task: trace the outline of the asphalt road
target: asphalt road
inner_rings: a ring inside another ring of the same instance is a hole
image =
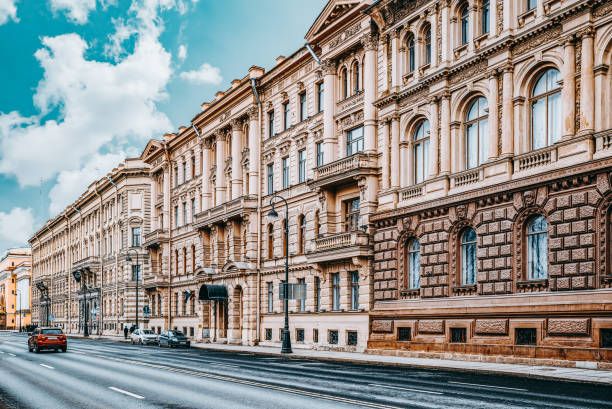
[[[507,376],[353,364],[220,352],[192,349],[162,349],[156,346],[137,346],[109,341],[69,339],[68,353],[45,352],[38,354],[28,352],[25,335],[0,332],[0,409],[43,408],[224,408],[289,408],[293,409],[362,408],[392,409],[397,408],[612,408],[612,387]]]

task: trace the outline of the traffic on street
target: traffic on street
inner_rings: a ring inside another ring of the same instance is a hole
[[[518,408],[612,408],[612,387],[592,384],[553,381],[523,377],[417,369],[403,367],[364,365],[239,353],[219,352],[194,348],[160,348],[156,345],[133,345],[128,342],[69,338],[67,352],[42,351],[38,354],[28,353],[28,335],[6,332],[0,334],[0,409],[43,408],[198,408],[372,408],[384,409],[405,408],[491,408],[495,409]]]

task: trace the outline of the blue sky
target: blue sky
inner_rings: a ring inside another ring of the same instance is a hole
[[[327,1],[317,0],[0,0],[0,172],[0,250],[21,244],[50,217],[54,216],[80,195],[89,183],[109,171],[125,157],[139,155],[147,140],[188,123],[199,110],[202,102],[212,100],[216,91],[227,89],[234,78],[242,78],[252,64],[271,69],[277,56],[290,54],[304,43],[304,35]]]

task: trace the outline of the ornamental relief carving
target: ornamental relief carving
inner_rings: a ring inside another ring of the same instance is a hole
[[[449,79],[449,84],[454,85],[466,80],[474,78],[477,74],[485,72],[487,68],[488,64],[486,60],[483,60],[473,65],[465,67],[462,69],[452,74]]]
[[[399,103],[400,107],[412,106],[419,102],[426,102],[424,101],[429,95],[429,87],[425,87],[403,98]]]
[[[602,4],[594,9],[593,14],[594,17],[597,18],[605,16],[611,13],[612,13],[612,2],[607,1]]]
[[[360,31],[361,27],[360,23],[358,23],[348,28],[333,39],[329,43],[330,50],[336,47],[341,43],[353,37]]]
[[[363,111],[359,111],[355,113],[353,113],[349,116],[344,118],[340,121],[340,126],[341,130],[344,130],[354,126],[355,125],[363,121]]]
[[[561,36],[562,32],[562,27],[558,25],[551,28],[540,33],[535,33],[530,37],[518,42],[512,49],[512,55],[518,55],[531,50],[545,43],[554,42]]]

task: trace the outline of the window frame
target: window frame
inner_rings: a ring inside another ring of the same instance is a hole
[[[424,31],[424,41],[423,54],[424,52],[423,59],[423,66],[427,66],[431,64],[432,59],[431,46],[432,38],[431,27],[429,26],[428,25]]]
[[[272,110],[268,112],[268,137],[271,138],[275,136],[275,121],[274,114],[275,116],[274,110]]]
[[[321,82],[317,83],[317,99],[318,97],[317,106],[317,112],[319,113],[323,111],[324,109],[324,93],[325,89],[324,82]]]
[[[482,0],[481,4],[480,13],[481,22],[480,27],[481,31],[481,35],[484,35],[490,33],[490,0]]]
[[[479,95],[471,100],[466,111],[464,119],[465,165],[465,170],[474,169],[482,165],[488,160],[489,138],[489,123],[488,125],[489,114],[488,101],[486,97]],[[474,166],[470,166],[471,151],[469,141],[469,130],[475,127],[476,131],[476,146],[475,150],[476,156],[476,163]],[[468,120],[468,115],[474,106],[476,106],[478,112],[476,117]],[[485,101],[486,105],[485,109],[485,115],[480,115],[480,105],[481,101]],[[486,130],[485,135],[480,135],[481,125],[486,120]],[[481,158],[481,145],[485,145],[484,153],[484,157]]]
[[[459,271],[460,277],[458,285],[462,286],[471,286],[476,285],[477,267],[477,235],[475,229],[471,225],[462,230],[458,240],[459,248]],[[473,272],[467,271],[465,267],[469,268],[465,262],[467,258],[470,254],[468,248],[473,246],[473,253],[472,251],[473,261],[472,265],[473,269]],[[465,238],[471,230],[474,234],[474,241],[465,241]],[[468,274],[472,275],[473,281],[469,283]]]
[[[283,158],[282,159],[282,189],[287,189],[291,186],[290,181],[290,161],[288,156]]]
[[[549,263],[548,262],[548,223],[546,219],[543,215],[538,214],[529,218],[525,224],[525,242],[527,258],[526,259],[526,273],[525,278],[529,281],[543,280],[548,278]],[[543,239],[545,251],[539,255],[543,258],[537,261],[543,261],[542,266],[544,270],[542,277],[542,272],[535,277],[536,272],[532,270],[533,266],[533,259],[534,255],[532,252],[532,238],[535,240],[537,245],[542,245],[539,241]],[[531,226],[535,224],[538,220],[543,220],[544,225],[544,229],[532,232],[530,230]]]
[[[268,164],[267,167],[267,176],[266,174],[267,180],[267,191],[268,195],[273,194],[274,192],[274,165],[272,164]]]
[[[307,104],[306,93],[307,92],[303,91],[298,96],[299,103],[300,121],[301,122],[307,119]]]
[[[413,148],[412,146],[413,156],[413,181],[415,185],[423,182],[429,177],[429,158],[430,136],[430,125],[428,119],[420,119],[415,128],[414,128],[412,140]],[[421,164],[423,166],[421,179],[419,178],[418,167],[418,157],[419,153],[418,150],[420,146],[422,155]],[[422,129],[422,137],[418,136]]]
[[[306,149],[302,149],[298,151],[298,183],[302,183],[306,181]]]
[[[550,99],[553,95],[558,95],[558,98],[562,98],[562,86],[560,85],[551,90],[547,90],[540,94],[534,96],[535,88],[539,81],[543,79],[547,83],[549,82],[545,76],[554,69],[557,73],[557,78],[561,78],[561,72],[556,67],[550,66],[538,73],[530,89],[529,98],[529,112],[530,138],[530,146],[531,150],[542,149],[553,145],[561,140],[562,136],[560,134],[557,140],[553,140],[553,135],[550,134],[550,123],[549,119]],[[537,122],[534,113],[534,105],[541,100],[545,100],[545,111],[542,118],[537,120],[545,119],[546,128],[545,129],[546,143],[544,146],[536,147],[534,130],[535,130],[534,122]],[[558,108],[558,120],[561,121],[563,113],[562,112],[562,101],[560,101]]]
[[[352,271],[349,273],[350,275],[351,301],[351,310],[355,311],[359,311],[359,286],[360,288],[359,279],[359,271]]]
[[[340,281],[340,273],[332,273],[330,283],[331,283],[332,309],[334,311],[340,311],[341,307]]]
[[[414,237],[407,241],[406,248],[406,260],[407,284],[407,289],[411,290],[415,290],[420,288],[420,245],[418,238]],[[416,286],[414,280],[415,274],[418,279]],[[418,247],[414,248],[415,242]],[[415,269],[415,264],[417,265],[416,270]]]
[[[459,32],[460,46],[468,44],[470,39],[469,38],[470,31],[469,28],[469,5],[465,4],[459,11],[459,26],[460,34]]]
[[[364,151],[364,126],[362,125],[346,131],[346,156],[348,157]],[[353,138],[353,134],[360,129],[361,135]]]
[[[324,165],[324,146],[322,141],[316,143],[315,148],[316,146],[316,163],[317,167],[319,167]]]
[[[346,232],[359,231],[360,206],[360,197],[348,199],[343,201],[344,219],[344,231]],[[353,203],[357,203],[357,209],[353,208]]]
[[[290,103],[291,102],[287,101],[283,103],[283,124],[284,128],[282,129],[286,130],[290,128]]]

